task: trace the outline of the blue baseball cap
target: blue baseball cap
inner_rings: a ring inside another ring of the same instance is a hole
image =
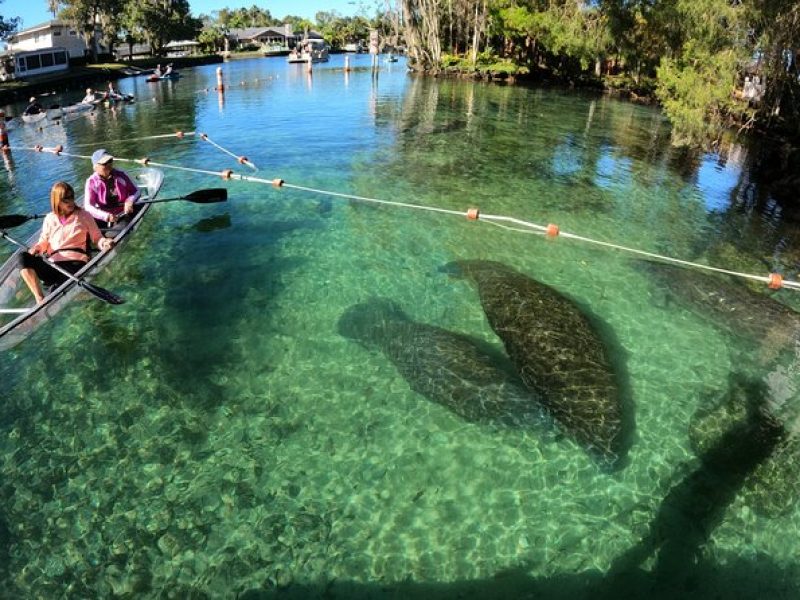
[[[115,158],[105,149],[98,149],[93,153],[91,157],[92,163],[95,166],[99,164],[101,165],[107,163]]]

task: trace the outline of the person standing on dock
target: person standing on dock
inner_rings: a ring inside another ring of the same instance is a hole
[[[114,157],[104,149],[98,149],[91,156],[94,172],[88,179],[85,185],[84,208],[93,216],[100,226],[111,226],[118,223],[126,223],[135,211],[134,203],[139,199],[141,193],[137,186],[124,171],[113,168]]]

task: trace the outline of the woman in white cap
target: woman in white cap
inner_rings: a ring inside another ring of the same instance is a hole
[[[139,198],[141,193],[137,186],[125,172],[113,167],[114,157],[104,149],[98,149],[91,156],[94,172],[87,180],[85,186],[84,207],[95,219],[101,226],[124,221],[135,212],[135,203]]]

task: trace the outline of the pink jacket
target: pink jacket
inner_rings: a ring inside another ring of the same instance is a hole
[[[125,200],[131,199],[135,201],[139,199],[141,192],[125,172],[113,168],[109,180],[105,180],[96,173],[92,174],[86,181],[83,208],[89,212],[96,220],[107,221],[110,215],[118,215],[123,212]],[[113,183],[110,187],[108,182]]]
[[[70,251],[56,252],[57,250],[67,248],[81,248],[87,250],[87,236],[96,246],[102,235],[91,215],[86,210],[77,209],[62,225],[58,216],[54,213],[48,213],[45,218],[40,236],[36,246],[40,251],[49,253],[54,261],[64,261],[69,260],[88,261],[88,255],[83,253]]]

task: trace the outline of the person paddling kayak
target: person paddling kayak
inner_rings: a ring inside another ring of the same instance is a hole
[[[125,172],[113,167],[114,157],[104,149],[98,149],[91,156],[94,169],[94,173],[88,178],[85,185],[84,208],[91,214],[101,227],[107,224],[125,223],[135,211],[135,203],[140,197],[141,193],[137,186]]]
[[[75,194],[73,188],[67,183],[60,181],[54,184],[50,193],[51,212],[46,215],[38,242],[26,252],[19,253],[18,260],[21,277],[33,294],[37,303],[43,302],[44,298],[40,282],[49,287],[58,286],[66,280],[67,276],[52,267],[44,257],[48,257],[60,267],[73,274],[80,270],[89,260],[89,239],[102,251],[110,249],[113,244],[112,240],[104,238],[90,214],[75,204]]]

